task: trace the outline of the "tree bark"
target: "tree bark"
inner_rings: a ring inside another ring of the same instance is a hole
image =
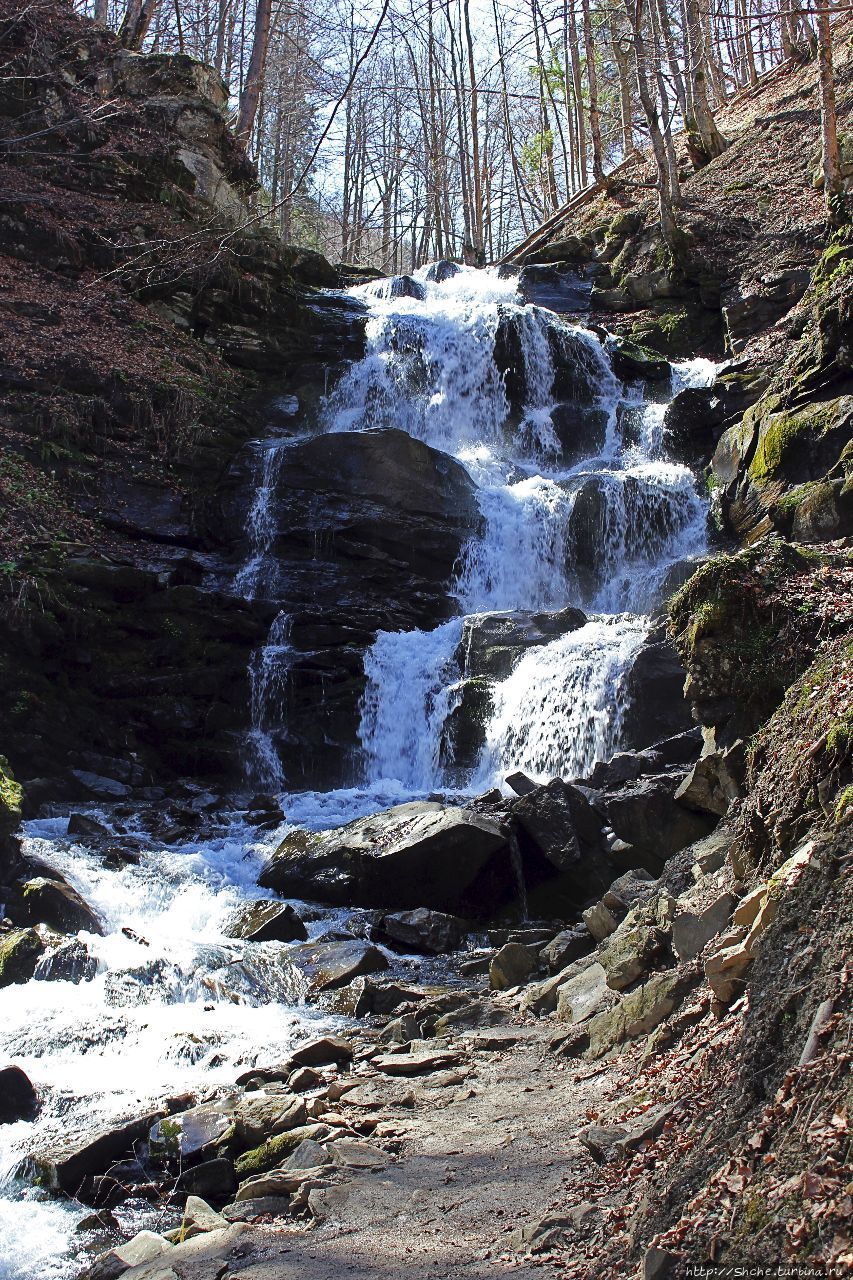
[[[257,0],[253,41],[246,82],[240,100],[238,118],[235,132],[238,139],[247,147],[252,133],[258,106],[265,69],[269,40],[272,0]]]
[[[589,123],[593,154],[592,159],[593,175],[596,182],[603,182],[604,176],[597,80],[595,60],[595,49],[591,21],[589,0],[582,0],[582,10],[587,76],[589,91]]]
[[[149,28],[158,6],[160,0],[131,0],[118,32],[119,41],[127,49],[133,51],[140,51],[143,44]]]
[[[816,15],[821,106],[822,161],[824,184],[824,191],[828,220],[833,225],[840,225],[846,221],[846,214],[840,151],[837,132],[836,106],[832,49],[832,37],[829,14],[822,0],[818,0]]]
[[[691,160],[696,170],[722,154],[728,144],[716,125],[708,100],[706,74],[706,54],[698,0],[685,0],[686,27],[685,34],[685,59],[691,86],[691,100],[692,114],[685,117],[685,124]]]

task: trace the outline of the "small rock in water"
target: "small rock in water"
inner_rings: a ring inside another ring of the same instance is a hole
[[[62,943],[57,947],[42,954],[36,965],[33,976],[36,981],[69,981],[75,984],[93,980],[98,971],[98,962],[89,952],[85,943],[79,939],[71,939]]]
[[[273,899],[261,899],[242,906],[225,930],[225,936],[257,942],[286,942],[306,940],[308,935],[303,922],[292,906]]]
[[[14,1123],[21,1120],[31,1120],[35,1118],[39,1108],[38,1094],[28,1077],[21,1068],[13,1065],[0,1070],[0,1124]]]
[[[100,935],[104,933],[103,924],[96,912],[88,905],[72,886],[58,878],[38,876],[27,881],[21,888],[21,913],[26,922],[33,925],[43,923],[60,932],[70,933],[81,930]]]
[[[79,813],[72,813],[68,818],[67,836],[98,842],[111,839],[109,831],[102,823],[87,815]]]
[[[381,920],[376,932],[376,936],[406,950],[430,954],[439,954],[458,949],[468,929],[467,922],[453,915],[422,908],[385,915]]]

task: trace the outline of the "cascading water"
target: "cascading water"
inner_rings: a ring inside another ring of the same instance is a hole
[[[663,425],[664,403],[649,402],[614,376],[606,348],[595,334],[541,310],[516,304],[514,283],[487,272],[462,271],[438,284],[421,272],[417,299],[370,287],[357,290],[370,303],[367,356],[349,371],[327,402],[326,427],[344,431],[393,424],[459,459],[475,480],[485,528],[463,551],[451,590],[463,615],[523,610],[552,611],[578,604],[591,615],[585,626],[523,655],[505,679],[495,684],[480,762],[467,778],[470,786],[490,785],[509,769],[522,768],[537,776],[579,775],[618,746],[627,673],[649,627],[644,616],[654,604],[669,569],[680,560],[696,556],[704,547],[706,510],[689,469],[666,458]],[[364,662],[368,679],[360,730],[368,781],[374,786],[394,780],[420,793],[448,785],[452,745],[448,719],[460,704],[465,665],[458,652],[459,620],[427,632],[379,633]],[[710,381],[714,365],[700,359],[673,368],[672,391]],[[500,367],[499,353],[509,345],[515,357]],[[566,421],[577,437],[566,440]]]
[[[258,786],[277,792],[284,787],[284,775],[271,732],[282,721],[291,651],[289,643],[289,620],[283,611],[273,621],[266,643],[251,655],[248,673],[250,696],[250,726],[245,742],[246,772],[250,780]],[[275,492],[282,465],[283,441],[275,440],[264,443],[257,465],[258,480],[248,516],[249,555],[234,577],[234,591],[249,601],[264,595],[276,528],[274,509]]]
[[[450,590],[459,614],[429,631],[380,632],[364,658],[367,681],[359,728],[369,786],[285,797],[291,824],[318,830],[449,784],[480,790],[516,767],[538,776],[579,775],[619,744],[627,672],[647,629],[646,617],[671,564],[702,550],[705,512],[688,471],[665,458],[662,403],[647,403],[615,378],[605,348],[594,334],[516,301],[514,283],[490,273],[461,270],[449,279],[419,272],[415,298],[372,286],[361,293],[370,308],[367,356],[352,367],[325,403],[326,430],[396,426],[459,459],[478,487],[483,531],[463,549]],[[135,844],[134,856],[119,866],[66,837],[66,817],[30,823],[27,852],[66,877],[103,918],[104,936],[79,935],[89,954],[87,981],[31,981],[2,991],[0,1062],[17,1061],[38,1087],[42,1106],[36,1121],[0,1126],[0,1277],[4,1280],[69,1280],[78,1274],[89,1237],[75,1233],[84,1208],[52,1200],[12,1175],[22,1159],[120,1119],[139,1116],[174,1092],[227,1090],[241,1070],[282,1058],[308,1021],[324,1025],[287,982],[286,945],[242,942],[229,936],[229,918],[240,904],[257,897],[257,867],[281,834],[256,845],[239,815],[219,813],[203,838],[157,839],[132,818],[101,815],[118,840]],[[285,718],[291,653],[286,600],[281,602],[266,643],[251,656],[247,765],[253,784],[278,791],[285,785],[275,743]],[[454,727],[477,683],[477,630],[483,614],[521,620],[539,639],[491,678],[478,760],[460,776]],[[241,597],[275,604],[275,494],[285,453],[281,439],[258,446],[255,492],[248,516],[249,552],[232,585]],[[145,1206],[131,1200],[114,1210],[126,1234],[150,1223]],[[676,366],[672,389],[709,380],[710,364]],[[312,938],[346,921],[331,910],[308,926]],[[558,612],[571,603],[588,611],[583,626]],[[253,992],[253,965],[262,989]]]

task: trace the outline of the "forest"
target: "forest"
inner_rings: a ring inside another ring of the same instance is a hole
[[[215,67],[228,88],[235,130],[259,168],[264,220],[291,239],[341,259],[369,263],[392,275],[440,258],[458,256],[475,265],[498,260],[579,191],[616,170],[639,149],[653,147],[665,219],[682,201],[673,136],[686,129],[691,163],[699,168],[726,147],[714,114],[784,59],[813,57],[820,45],[831,78],[829,11],[800,9],[783,1],[621,0],[615,3],[501,4],[466,0],[397,4],[391,0],[370,12],[351,4],[202,3],[99,0],[80,9],[115,30],[126,48],[187,54]]]

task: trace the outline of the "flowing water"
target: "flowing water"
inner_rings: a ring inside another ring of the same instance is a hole
[[[285,600],[264,644],[251,658],[246,761],[251,784],[281,793],[291,825],[320,829],[437,789],[484,790],[518,767],[537,777],[580,775],[619,744],[627,673],[648,629],[648,614],[672,565],[703,550],[706,510],[688,470],[667,458],[662,426],[665,399],[681,387],[709,382],[714,368],[703,360],[676,366],[667,397],[648,401],[614,377],[607,348],[595,334],[536,308],[517,305],[514,282],[490,273],[463,270],[440,284],[419,272],[423,298],[393,297],[387,284],[354,290],[369,304],[367,355],[350,369],[325,403],[323,427],[331,431],[397,426],[461,461],[476,484],[484,529],[463,550],[448,589],[459,615],[429,630],[379,633],[365,657],[366,688],[361,713],[362,772],[347,790],[289,795],[273,735],[286,716],[291,649]],[[138,1115],[173,1092],[213,1093],[248,1067],[280,1058],[294,1040],[325,1020],[299,1000],[299,990],[277,978],[278,944],[243,944],[227,936],[228,921],[241,902],[257,896],[258,865],[280,838],[281,830],[258,842],[239,813],[215,812],[203,837],[175,844],[145,828],[145,818],[113,811],[100,816],[137,849],[138,860],[118,868],[67,837],[65,817],[30,822],[26,850],[66,876],[103,918],[104,936],[81,935],[97,970],[88,982],[35,981],[0,992],[0,1064],[16,1061],[38,1086],[43,1106],[36,1122],[0,1126],[0,1279],[66,1280],[77,1275],[88,1235],[75,1232],[84,1208],[52,1200],[13,1173],[23,1158],[116,1119]],[[560,611],[570,604],[585,609],[587,623],[520,652],[509,673],[492,683],[478,760],[461,772],[454,758],[453,724],[477,659],[471,640],[485,615]],[[271,598],[275,487],[282,462],[281,440],[259,442],[254,496],[249,513],[250,551],[233,588],[248,600]],[[509,333],[523,370],[504,378],[500,355]],[[131,1204],[115,1211],[127,1228],[152,1219]],[[315,937],[345,917],[328,911],[308,927]]]

